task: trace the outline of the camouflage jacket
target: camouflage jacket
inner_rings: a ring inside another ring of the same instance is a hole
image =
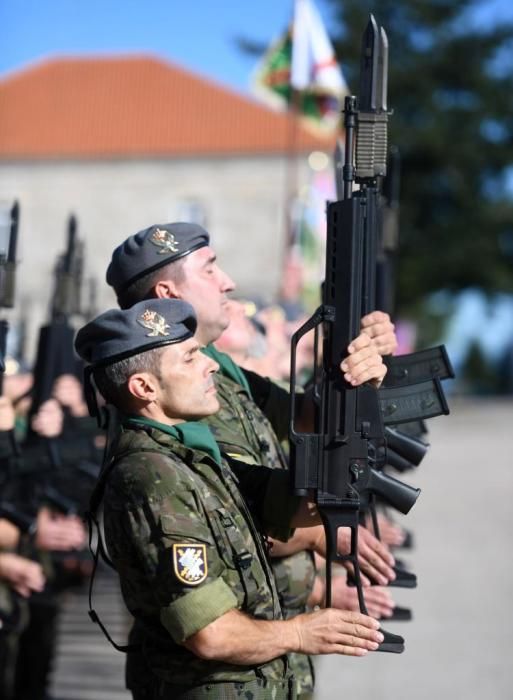
[[[277,469],[287,469],[288,465],[277,435],[282,439],[288,422],[288,394],[276,384],[268,382],[268,388],[264,385],[265,397],[261,389],[261,383],[267,382],[252,373],[246,373],[253,393],[258,395],[263,411],[249,395],[246,389],[219,371],[215,376],[220,409],[217,413],[205,419],[223,453],[251,464],[258,464]],[[305,611],[307,600],[313,587],[315,576],[315,567],[310,552],[300,552],[291,556],[271,559],[284,617],[289,618]],[[313,679],[312,666],[307,657],[293,653],[289,659],[298,688],[298,694],[313,691]],[[263,409],[278,426],[276,432]]]
[[[240,491],[250,492],[257,517],[279,537],[288,537],[290,519],[298,503],[288,495],[288,482],[279,473],[239,464],[229,469],[223,461],[220,465],[207,453],[184,446],[174,437],[154,427],[137,428],[123,428],[113,454],[104,497],[104,522],[107,547],[119,575],[125,603],[137,622],[145,664],[151,673],[164,681],[186,687],[208,683],[231,682],[248,683],[256,680],[283,681],[288,677],[286,658],[279,658],[255,668],[201,660],[180,643],[231,609],[239,609],[259,619],[281,619],[279,602],[263,539]]]

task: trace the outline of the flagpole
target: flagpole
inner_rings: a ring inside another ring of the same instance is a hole
[[[299,120],[301,92],[291,87],[291,99],[288,116],[287,140],[286,161],[286,204],[287,218],[286,229],[287,233],[286,240],[286,249],[291,248],[295,241],[293,214],[293,207],[298,191],[299,170],[298,153]]]
[[[285,193],[284,197],[285,215],[284,227],[285,231],[281,268],[282,272],[282,278],[280,286],[280,296],[283,301],[288,294],[284,287],[288,277],[287,272],[289,266],[292,262],[292,253],[294,245],[297,241],[297,218],[294,206],[297,198],[299,178],[298,145],[299,118],[301,99],[301,91],[297,89],[290,82],[290,99],[288,109],[288,115],[286,135],[285,172]],[[296,13],[296,0],[294,0],[293,9],[293,20],[291,24],[291,41],[294,42],[294,28]]]

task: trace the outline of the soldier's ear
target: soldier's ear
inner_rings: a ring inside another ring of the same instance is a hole
[[[156,298],[169,299],[177,298],[177,299],[181,298],[175,283],[171,280],[161,280],[156,283],[154,287],[154,294]]]
[[[130,394],[136,399],[148,403],[155,401],[158,395],[158,383],[156,378],[150,373],[142,372],[131,375],[128,381],[127,387]]]

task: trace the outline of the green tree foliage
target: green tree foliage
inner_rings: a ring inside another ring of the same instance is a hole
[[[399,308],[408,310],[428,293],[440,289],[459,290],[473,285],[490,292],[513,290],[513,25],[490,21],[478,23],[475,18],[481,3],[458,0],[326,0],[333,7],[335,20],[329,29],[350,88],[357,95],[361,37],[371,11],[386,30],[389,40],[389,106],[394,112],[390,120],[389,141],[399,147],[402,164],[398,291]]]

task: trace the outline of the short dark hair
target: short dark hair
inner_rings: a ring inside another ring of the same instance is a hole
[[[185,258],[180,258],[139,278],[132,283],[118,295],[118,304],[122,310],[130,308],[135,304],[146,299],[154,298],[153,290],[157,283],[165,279],[169,279],[176,283],[181,283],[185,278],[185,273],[183,269]]]
[[[126,358],[109,365],[94,368],[93,375],[95,383],[106,402],[111,404],[120,410],[126,409],[127,405],[131,403],[132,399],[127,387],[130,376],[140,372],[150,372],[156,376],[159,381],[161,377],[161,356],[167,346],[152,349]]]

